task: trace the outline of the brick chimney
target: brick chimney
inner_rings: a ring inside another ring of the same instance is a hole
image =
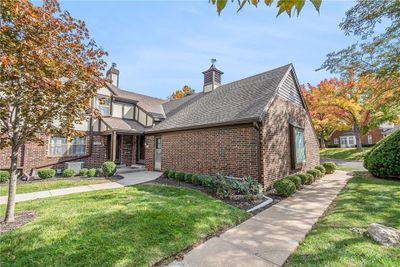
[[[113,85],[116,85],[114,86],[119,87],[119,70],[115,67],[117,67],[117,65],[116,63],[112,63],[112,65],[110,69],[108,70],[106,74],[106,78],[111,80]]]
[[[210,92],[214,90],[221,85],[221,76],[223,73],[223,72],[217,69],[213,63],[212,64],[209,69],[201,73],[205,74],[204,75],[204,81],[203,92],[205,93]]]

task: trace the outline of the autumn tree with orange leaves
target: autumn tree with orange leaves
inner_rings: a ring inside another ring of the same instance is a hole
[[[14,222],[14,216],[18,158],[18,152],[24,144],[32,142],[38,143],[42,142],[41,136],[52,134],[71,136],[75,134],[74,124],[91,118],[90,99],[96,95],[97,89],[104,86],[103,73],[106,64],[102,59],[106,54],[90,37],[84,22],[73,18],[68,12],[62,11],[56,0],[44,0],[42,6],[37,6],[26,0],[1,0],[0,5],[0,149],[10,148],[11,154],[9,189],[5,222]]]
[[[397,86],[397,81],[383,80],[371,75],[361,76],[357,78],[353,75],[349,75],[349,79],[345,80],[332,79],[323,82],[315,89],[311,90],[311,95],[317,98],[316,102],[320,102],[316,108],[310,105],[311,114],[324,109],[340,121],[339,127],[342,125],[353,131],[356,138],[356,144],[358,149],[362,149],[361,140],[361,136],[378,127],[384,122],[397,120],[400,110],[397,97],[400,93],[400,87]],[[312,121],[318,125],[318,120],[314,119]],[[310,97],[306,93],[306,99]],[[319,93],[314,92],[319,90]]]
[[[335,80],[325,80],[319,83],[316,87],[309,84],[307,89],[302,85],[302,90],[304,98],[309,109],[314,128],[320,141],[320,148],[325,148],[326,147],[325,143],[329,138],[332,133],[337,129],[344,127],[340,119],[334,114],[332,110],[333,108],[328,106],[332,99],[328,97],[332,90],[335,90]]]
[[[180,99],[193,94],[195,93],[195,90],[190,87],[187,85],[186,85],[181,89],[183,90],[178,90],[173,93],[170,97],[171,100],[175,100]]]

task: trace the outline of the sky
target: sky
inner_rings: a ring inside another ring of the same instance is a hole
[[[69,11],[73,17],[84,20],[93,39],[109,54],[106,60],[110,64],[115,61],[120,72],[120,88],[127,90],[162,98],[166,98],[174,91],[188,85],[197,91],[201,91],[203,83],[202,71],[208,69],[211,57],[217,59],[216,66],[224,72],[221,83],[227,83],[263,72],[293,62],[300,84],[310,83],[315,85],[323,79],[333,77],[330,73],[323,71],[315,71],[323,62],[327,53],[339,50],[357,41],[352,37],[345,36],[338,26],[344,17],[345,12],[355,3],[351,1],[323,0],[319,15],[308,0],[300,15],[289,18],[285,13],[276,18],[277,9],[273,7],[266,7],[262,2],[258,8],[247,6],[237,14],[237,2],[227,4],[220,17],[216,12],[216,8],[206,0],[188,1],[93,1],[83,1],[61,0],[61,8]]]

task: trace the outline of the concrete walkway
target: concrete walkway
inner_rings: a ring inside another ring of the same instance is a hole
[[[305,236],[321,216],[345,185],[350,177],[346,172],[338,171],[333,174],[327,175],[313,184],[314,185],[307,186],[290,197],[256,215],[239,225],[227,231],[218,237],[214,237],[195,248],[185,255],[183,261],[175,261],[169,266],[184,266],[188,267],[207,266],[250,266],[254,267],[261,266],[282,266],[290,255],[294,252],[301,242],[304,240]]]
[[[362,161],[348,160],[330,159],[326,158],[321,158],[320,160],[321,164],[325,162],[333,162],[340,166],[346,167],[349,168],[356,170],[362,171],[366,171],[366,170],[363,165],[363,163]]]
[[[120,188],[131,185],[139,184],[151,181],[156,179],[160,177],[162,173],[160,172],[140,171],[142,172],[137,172],[118,174],[124,178],[115,182],[96,184],[74,187],[34,192],[30,193],[18,194],[16,196],[16,202],[20,202],[25,201],[38,199],[64,195],[100,190]],[[0,197],[0,204],[6,204],[8,197],[4,196],[5,197]]]

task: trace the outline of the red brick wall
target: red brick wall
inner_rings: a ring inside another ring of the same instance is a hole
[[[262,165],[261,176],[265,187],[270,187],[273,181],[284,177],[292,172],[302,171],[310,169],[319,164],[319,145],[318,140],[313,131],[311,122],[304,108],[285,100],[278,96],[271,106],[266,116],[260,133],[261,137],[261,159]],[[306,162],[302,169],[295,171],[291,169],[291,163],[289,129],[289,123],[304,128],[306,152]]]
[[[107,160],[107,156],[106,149],[107,149],[106,138],[105,136],[93,136],[92,142],[93,140],[92,152],[91,156],[83,159],[74,160],[74,157],[58,157],[48,156],[48,137],[44,136],[43,140],[45,144],[44,146],[40,146],[36,144],[28,144],[25,146],[24,163],[24,171],[29,174],[35,169],[41,166],[46,165],[51,165],[48,167],[64,169],[65,165],[66,164],[61,162],[66,160],[75,161],[81,161],[85,162],[85,167],[92,168],[96,168],[100,167],[103,162]],[[10,153],[10,149],[4,149],[0,151],[0,167],[7,167],[10,165],[9,161]],[[91,137],[87,137],[87,142],[86,151],[89,152],[89,142],[91,141]],[[21,161],[19,161],[19,166],[21,165]]]
[[[215,174],[219,172],[223,172],[227,175],[238,176],[251,176],[258,179],[258,162],[257,158],[258,154],[257,147],[259,136],[258,132],[253,125],[242,125],[244,126],[220,127],[181,131],[160,134],[162,145],[162,170],[169,169],[188,172],[206,174]],[[154,169],[153,163],[154,159],[154,136],[147,135],[146,138],[146,167],[150,170]]]

